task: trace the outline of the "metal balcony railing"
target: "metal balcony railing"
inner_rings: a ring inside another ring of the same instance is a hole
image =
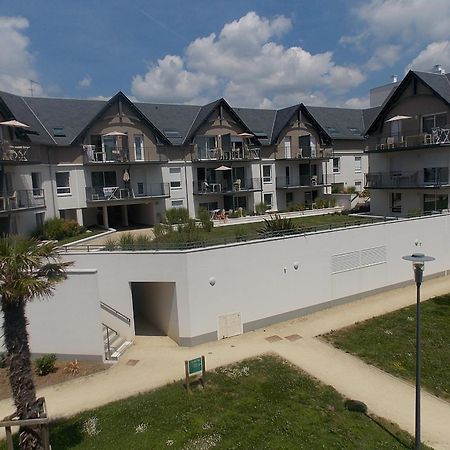
[[[333,175],[329,174],[320,174],[318,175],[304,175],[300,176],[278,177],[276,178],[276,182],[277,188],[282,188],[305,187],[312,187],[317,186],[330,185],[333,179]]]
[[[213,149],[199,148],[197,147],[194,151],[192,158],[195,161],[204,161],[211,160],[215,161],[218,160],[223,161],[246,160],[260,160],[260,147],[251,147],[243,146],[245,147],[234,148],[227,150],[220,148],[211,148]]]
[[[93,145],[83,145],[83,155],[85,163],[126,163],[131,161],[167,161],[167,157],[158,152],[155,155],[155,148],[147,147],[142,147],[136,156],[135,150],[126,148],[104,149],[101,147],[97,147]],[[151,154],[151,158],[147,157]],[[138,159],[135,159],[137,155]]]
[[[381,172],[366,174],[366,188],[398,188],[437,187],[449,185],[449,172],[448,168],[437,168],[435,169],[426,169],[423,171],[403,171]]]
[[[104,201],[123,201],[135,199],[164,197],[168,197],[170,193],[169,183],[155,183],[150,185],[139,186],[139,190],[135,191],[134,189],[119,186],[105,187],[86,187],[86,200],[89,202]]]
[[[5,162],[15,162],[19,163],[26,162],[42,162],[41,148],[39,146],[33,145],[30,143],[25,144],[21,142],[11,142],[6,140],[0,141],[0,161]]]
[[[381,137],[375,144],[369,145],[368,150],[371,151],[384,151],[427,147],[433,145],[450,145],[450,128],[446,128],[436,127],[438,128],[433,128],[431,132],[424,132],[417,129],[413,130],[409,130],[403,134],[389,137]]]
[[[281,153],[280,159],[329,159],[333,157],[333,148],[324,148],[304,147],[297,149],[291,149],[291,151]]]
[[[43,189],[34,189],[32,190],[18,190],[9,192],[5,194],[0,194],[0,212],[20,210],[35,208],[46,207],[44,193]]]
[[[221,182],[205,181],[194,181],[194,185],[193,189],[195,194],[223,194],[240,192],[261,190],[261,178],[251,178],[247,179],[223,180]]]

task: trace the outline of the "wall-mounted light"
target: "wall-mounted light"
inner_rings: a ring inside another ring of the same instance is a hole
[[[294,262],[293,266],[295,270],[298,270],[299,266],[299,262],[295,261],[297,262]]]
[[[209,279],[209,283],[212,287],[213,286],[216,284],[216,281],[215,277],[210,277]]]

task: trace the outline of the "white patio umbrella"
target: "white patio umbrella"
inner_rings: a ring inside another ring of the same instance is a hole
[[[247,137],[249,138],[254,137],[254,134],[249,133],[245,132],[238,134],[238,136],[243,137]]]
[[[410,116],[397,115],[393,117],[385,121],[387,122],[385,123],[390,122],[399,121],[403,120],[412,119],[412,117]]]
[[[215,169],[215,171],[227,171],[232,170],[232,168],[227,166],[225,166],[223,165]]]
[[[16,120],[8,120],[10,121],[6,121],[0,122],[0,125],[16,128],[29,128],[29,126],[28,125],[23,123]]]

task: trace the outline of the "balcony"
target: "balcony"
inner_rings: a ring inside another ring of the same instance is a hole
[[[385,152],[412,149],[422,148],[445,145],[450,145],[450,128],[433,128],[431,133],[421,132],[418,130],[410,130],[407,134],[390,137],[380,138],[379,142],[369,147],[367,151],[370,152]]]
[[[288,152],[285,152],[284,155],[279,157],[278,159],[298,160],[298,159],[302,160],[323,159],[331,159],[333,156],[333,148],[322,148],[306,147],[304,148],[299,148],[296,152],[295,148]]]
[[[192,157],[193,161],[243,161],[260,160],[260,147],[252,147],[244,146],[240,147],[233,148],[229,150],[224,150],[221,148],[213,148],[209,149],[201,148],[197,148],[194,152]]]
[[[40,147],[29,144],[30,145],[23,145],[23,143],[16,143],[4,140],[6,141],[0,141],[0,161],[7,164],[30,163],[37,163],[42,161]]]
[[[44,191],[41,189],[34,189],[32,190],[18,190],[10,192],[5,195],[0,194],[0,213],[9,212],[19,211],[28,209],[41,208],[45,208],[46,204],[45,205]]]
[[[276,178],[276,182],[277,188],[284,189],[296,188],[301,187],[307,187],[309,188],[319,186],[324,186],[331,185],[333,176],[329,174],[321,174],[319,175],[303,175],[299,176],[279,177]]]
[[[221,182],[201,181],[194,182],[193,190],[195,195],[222,194],[231,194],[241,192],[261,191],[261,178],[251,178],[249,179],[237,179],[233,181],[227,180]]]
[[[107,187],[86,187],[86,202],[116,202],[131,203],[136,202],[138,203],[143,200],[154,198],[169,197],[170,193],[169,183],[153,183],[155,184],[144,185],[140,185],[137,192],[130,188],[117,186]]]
[[[449,170],[447,166],[443,168],[427,169],[420,171],[400,171],[371,173],[366,175],[366,187],[369,188],[379,189],[420,188],[436,188],[449,186]]]
[[[121,163],[138,162],[136,163],[145,162],[152,162],[167,161],[167,158],[163,157],[159,152],[155,155],[155,148],[145,147],[142,148],[142,159],[136,160],[130,161],[130,150],[126,148],[104,149],[101,147],[97,147],[93,145],[83,145],[83,153],[84,163],[90,164],[103,163]],[[150,159],[149,158],[145,159],[145,155],[154,155],[154,158]],[[132,150],[132,151],[134,155],[134,150]]]

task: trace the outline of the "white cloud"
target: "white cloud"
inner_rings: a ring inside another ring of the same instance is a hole
[[[191,72],[185,69],[183,60],[179,56],[173,55],[167,55],[163,58],[158,60],[157,64],[151,67],[144,76],[137,75],[133,78],[131,90],[136,97],[141,100],[146,100],[166,102],[191,102],[203,92],[208,90],[216,85],[217,81],[215,77],[202,73],[197,73]]]
[[[368,108],[370,105],[369,96],[366,96],[362,97],[353,97],[345,101],[342,105],[342,106],[347,108],[362,109]]]
[[[82,88],[87,88],[91,86],[92,82],[92,77],[88,75],[78,81],[78,86]]]
[[[362,40],[373,37],[384,41],[393,39],[406,44],[411,44],[422,40],[429,41],[445,39],[449,36],[450,4],[449,0],[369,0],[354,10],[355,15],[364,25],[364,31],[354,36],[344,36],[340,42],[344,44],[349,43],[357,44]]]
[[[430,44],[416,56],[406,68],[405,71],[412,69],[417,70],[430,71],[434,65],[439,64],[446,70],[450,70],[450,41],[448,40],[438,42],[434,42]]]
[[[387,44],[389,45],[383,45],[377,48],[372,56],[365,65],[369,70],[374,71],[382,69],[386,67],[390,67],[395,64],[398,59],[400,55],[401,49],[400,45]]]
[[[28,49],[30,42],[28,38],[25,34],[25,30],[29,27],[29,21],[24,17],[12,17],[0,16],[0,41],[2,44],[2,48],[0,52],[0,90],[6,91],[22,95],[30,95],[30,79],[37,80],[38,76],[34,66],[34,58]],[[43,88],[38,84],[33,84],[33,95],[43,95]]]
[[[191,102],[195,99],[209,99],[225,96],[234,106],[249,106],[278,107],[303,101],[313,104],[326,101],[325,96],[341,95],[365,81],[365,76],[358,67],[338,65],[333,61],[333,52],[326,52],[314,54],[298,46],[288,48],[274,41],[292,28],[291,20],[281,15],[269,20],[253,12],[249,12],[238,20],[225,24],[220,33],[198,38],[190,43],[184,55],[167,55],[150,68],[145,75],[136,75],[132,82],[132,93],[140,99],[156,101]]]

